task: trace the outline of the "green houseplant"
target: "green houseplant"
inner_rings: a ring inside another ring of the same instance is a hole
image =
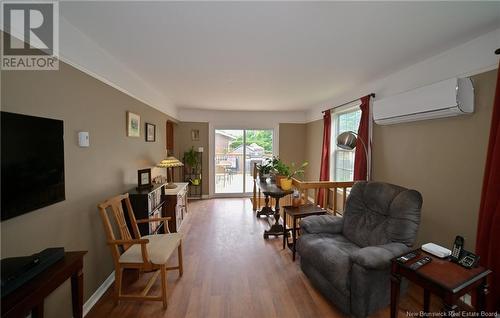
[[[275,181],[277,185],[280,185],[281,179],[285,178],[288,173],[289,173],[290,169],[282,160],[277,157],[273,157],[273,169],[275,176]]]
[[[280,184],[282,189],[285,190],[290,190],[292,186],[292,178],[297,176],[301,176],[303,175],[308,164],[308,162],[304,161],[300,166],[296,166],[293,162],[288,168],[288,170],[285,176],[287,177],[281,179]]]
[[[200,183],[199,169],[200,165],[200,161],[197,153],[194,149],[194,147],[190,147],[192,148],[188,151],[184,153],[184,159],[185,163],[189,166],[191,170],[191,175],[195,177],[188,180],[194,185],[199,185]]]
[[[269,176],[273,168],[273,163],[271,159],[265,159],[261,164],[257,164],[257,169],[259,173],[259,177],[261,178],[265,178]]]

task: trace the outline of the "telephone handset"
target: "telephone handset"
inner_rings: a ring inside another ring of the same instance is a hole
[[[453,246],[451,257],[451,258],[454,262],[458,262],[462,253],[464,245],[464,238],[460,236],[456,236]]]
[[[460,236],[456,236],[453,246],[451,257],[450,255],[451,260],[466,268],[476,267],[479,262],[479,256],[465,250],[464,249],[464,238]]]

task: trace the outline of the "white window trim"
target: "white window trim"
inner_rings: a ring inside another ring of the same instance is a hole
[[[337,126],[337,117],[342,114],[354,111],[360,109],[361,100],[357,100],[341,107],[336,108],[331,111],[331,125],[330,148],[329,161],[330,163],[329,168],[329,172],[330,180],[335,181],[335,173],[336,169],[335,165],[336,163],[335,159],[336,141],[336,135],[338,127]]]

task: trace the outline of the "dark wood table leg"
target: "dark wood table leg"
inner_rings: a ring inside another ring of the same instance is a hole
[[[486,304],[486,297],[489,293],[487,281],[487,277],[484,277],[480,285],[476,288],[477,293],[477,297],[476,310],[478,312],[485,311],[487,307]]]
[[[397,274],[393,273],[391,276],[391,300],[390,317],[393,318],[397,318],[398,312],[400,289],[401,277]]]
[[[268,216],[273,214],[272,208],[269,205],[269,200],[270,202],[269,195],[265,195],[265,206],[260,209],[262,210],[257,211],[256,216],[256,217],[260,218],[260,216],[265,215],[263,216]]]
[[[44,316],[44,303],[42,300],[42,302],[37,305],[37,306],[32,309],[32,313],[31,317],[36,318],[43,318]]]
[[[285,249],[288,244],[288,236],[286,222],[286,214],[284,214],[283,229],[283,236],[282,245],[282,249]]]
[[[425,313],[427,313],[429,312],[430,304],[430,292],[426,289],[424,289],[424,305],[423,303],[424,308],[423,309]]]
[[[73,318],[83,318],[83,273],[81,267],[78,272],[74,273],[71,277],[71,282],[72,304]]]
[[[458,307],[455,303],[455,301],[452,296],[451,294],[446,294],[444,298],[443,299],[443,310],[445,315],[448,316],[453,316],[453,315]]]
[[[264,210],[267,214],[269,209],[270,211],[269,200],[270,202],[269,196],[270,195],[265,195],[265,205],[262,210],[263,212]]]
[[[279,210],[280,212],[280,206],[279,204],[280,198],[276,198],[275,201],[275,212],[274,216],[276,217],[276,221],[278,221],[275,223],[279,223],[280,215]]]
[[[280,219],[280,209],[279,202],[280,198],[275,198],[276,201],[274,214],[275,222],[271,227],[269,230],[265,230],[264,233],[264,238],[267,239],[269,235],[270,235],[276,236],[283,235],[284,230],[283,229],[283,225],[281,225],[279,221]]]
[[[295,261],[296,251],[296,218],[294,215],[293,219],[292,230],[292,260]]]

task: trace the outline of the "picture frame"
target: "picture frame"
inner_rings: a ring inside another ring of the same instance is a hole
[[[148,142],[155,142],[156,140],[156,125],[149,123],[145,123],[145,141]]]
[[[136,114],[132,112],[128,111],[127,114],[127,136],[130,137],[140,137],[140,115]]]
[[[198,141],[200,140],[200,136],[199,129],[192,129],[191,132],[192,141]]]
[[[146,168],[148,169],[144,169],[138,170],[138,184],[137,189],[140,190],[144,189],[148,189],[152,187],[151,170],[151,168]]]

